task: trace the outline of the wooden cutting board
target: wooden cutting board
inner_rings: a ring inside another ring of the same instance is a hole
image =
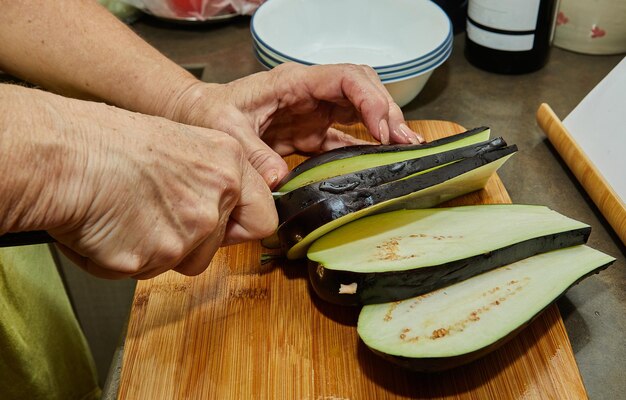
[[[260,265],[260,254],[266,251],[256,242],[220,249],[205,273],[196,277],[187,277],[171,272],[137,284],[125,345],[119,393],[121,399],[254,399],[371,400],[424,398],[433,399],[581,399],[587,397],[560,314],[556,306],[551,306],[513,340],[484,358],[454,370],[436,374],[423,374],[404,370],[378,358],[361,343],[355,331],[359,308],[339,307],[324,303],[309,289],[305,265],[301,262],[276,262]],[[493,176],[485,189],[454,200],[454,204],[509,203],[510,199],[498,176]],[[411,121],[411,127],[424,135],[427,140],[464,131],[461,126],[446,121]],[[365,128],[358,126],[345,129],[361,137],[366,138]],[[292,155],[288,160],[291,168],[303,159]]]
[[[605,178],[601,172],[554,112],[548,104],[542,103],[539,108],[536,115],[538,123],[552,144],[589,195],[625,245],[626,245],[626,203],[616,191],[611,183]],[[617,154],[612,151],[614,168],[619,171],[618,167]],[[625,146],[618,143],[609,142],[613,148],[620,149]],[[603,140],[598,138],[599,143]]]

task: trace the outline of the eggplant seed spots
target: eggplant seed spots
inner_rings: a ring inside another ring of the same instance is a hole
[[[452,325],[445,328],[441,328],[434,330],[431,339],[438,339],[454,332],[462,332],[468,325],[468,324],[477,322],[481,319],[480,315],[488,312],[521,291],[523,288],[524,283],[528,282],[531,278],[525,277],[523,283],[516,287],[512,290],[508,289],[506,293],[486,305],[479,308],[471,312],[466,319],[459,321]],[[483,292],[482,297],[486,297],[492,295],[501,290],[497,285],[496,287]],[[510,285],[518,284],[520,282],[515,280],[508,283]]]
[[[385,315],[384,320],[386,322],[391,321],[393,318],[392,314],[400,303],[402,302],[400,301],[396,301],[391,303]]]
[[[402,257],[398,254],[399,252],[399,237],[393,237],[389,239],[376,246],[378,250],[377,255],[377,259],[382,260],[398,260]]]
[[[440,339],[453,334],[463,332],[466,327],[471,323],[475,323],[481,320],[481,315],[490,311],[518,293],[523,289],[523,285],[531,279],[526,277],[521,284],[518,280],[511,280],[507,285],[519,285],[512,289],[508,289],[503,295],[483,306],[470,312],[466,318],[455,323],[447,327],[441,327],[432,331],[432,333],[428,338],[432,340]],[[403,328],[399,334],[399,339],[405,342],[415,342],[419,340],[419,336],[409,336],[410,328]],[[386,322],[393,320],[393,314],[402,301],[396,301],[390,305],[383,319]],[[496,287],[483,292],[481,297],[492,296],[502,289],[498,285]],[[419,302],[425,298],[433,295],[433,293],[429,293],[418,297],[408,306],[413,309]]]
[[[440,328],[435,330],[434,330],[430,338],[433,339],[438,339],[446,336],[449,332],[449,330],[445,328]]]

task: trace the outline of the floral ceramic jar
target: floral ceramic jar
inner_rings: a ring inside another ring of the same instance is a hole
[[[560,7],[557,16],[555,35],[553,44],[558,47],[577,52],[589,54],[617,54],[626,52],[626,0],[560,0]]]

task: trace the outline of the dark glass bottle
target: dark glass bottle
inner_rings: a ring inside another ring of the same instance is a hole
[[[543,67],[547,61],[553,36],[555,19],[559,0],[469,0],[467,18],[465,55],[469,62],[482,69],[493,72],[507,74],[517,74],[535,71]]]
[[[465,31],[467,11],[468,0],[432,0],[437,4],[444,10],[452,22],[454,35],[455,34]]]

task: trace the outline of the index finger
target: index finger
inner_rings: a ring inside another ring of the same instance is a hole
[[[393,99],[389,91],[384,88],[384,93],[387,98],[389,106],[388,119],[389,135],[390,141],[401,143],[411,143],[413,144],[425,142],[424,138],[419,134],[415,132],[407,125],[400,107]],[[380,82],[380,78],[374,69],[368,67],[364,70],[374,82]]]
[[[417,143],[423,140],[406,126],[401,110],[382,83],[374,70],[370,67],[365,65],[344,64],[342,65],[319,65],[310,67],[306,70],[313,75],[313,79],[305,79],[301,80],[308,83],[307,88],[315,98],[344,105],[347,99],[357,111],[363,122],[374,138],[385,144],[392,141],[400,143]]]

